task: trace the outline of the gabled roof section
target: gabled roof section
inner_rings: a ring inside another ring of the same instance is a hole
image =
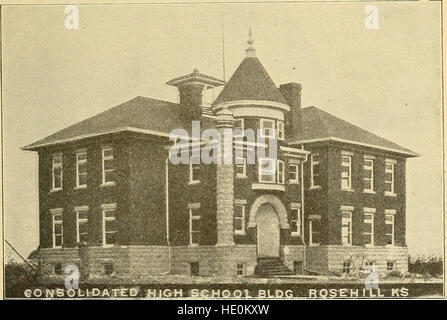
[[[212,105],[216,105],[225,102],[244,100],[260,100],[269,101],[287,104],[286,100],[274,83],[260,62],[257,57],[246,57],[236,70],[215,101]]]
[[[166,136],[175,128],[190,128],[191,124],[185,123],[185,119],[182,119],[179,104],[139,96],[128,101],[59,131],[45,138],[24,147],[21,149],[28,150],[35,150],[41,147],[105,134],[123,131],[133,131]]]
[[[367,131],[346,121],[341,119],[315,107],[302,108],[302,131],[301,135],[292,141],[293,144],[310,142],[325,141],[330,141],[328,140],[350,143],[384,150],[398,153],[410,157],[415,157],[420,155],[397,144]]]

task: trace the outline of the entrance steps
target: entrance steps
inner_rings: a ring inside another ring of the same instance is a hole
[[[294,273],[290,270],[282,263],[278,257],[265,257],[257,259],[257,265],[255,269],[255,275],[261,277],[271,277],[280,276],[293,275]]]

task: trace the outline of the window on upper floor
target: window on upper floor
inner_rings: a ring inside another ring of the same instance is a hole
[[[76,153],[76,187],[78,188],[82,188],[87,187],[87,150],[83,149],[84,150],[78,150]]]
[[[341,179],[341,188],[345,190],[351,190],[352,188],[352,154],[343,152],[342,155],[342,161],[341,166],[342,164]]]
[[[238,154],[236,151],[235,158],[235,164],[236,178],[246,178],[246,159],[244,154],[238,155]]]
[[[200,171],[200,154],[197,156],[190,156],[189,169],[189,183],[192,184],[199,183],[200,181],[200,175],[199,177]]]
[[[363,181],[364,183],[364,192],[369,193],[373,193],[374,191],[374,159],[373,157],[365,156],[364,159],[363,169],[364,173]]]
[[[320,180],[320,157],[318,153],[316,153],[311,155],[311,188],[317,188],[321,187]]]
[[[53,248],[61,248],[63,245],[63,209],[59,208],[61,209],[53,209],[51,210],[52,218],[52,232]]]
[[[279,120],[277,122],[277,127],[276,125],[277,129],[278,139],[280,140],[284,140],[285,136],[284,122]]]
[[[62,153],[57,153],[59,154],[54,154],[52,158],[52,185],[51,190],[53,191],[62,190],[63,178],[63,162]]]
[[[289,184],[299,184],[299,166],[300,165],[296,164],[289,163],[288,175],[289,177]]]
[[[275,120],[267,119],[261,119],[260,122],[261,137],[275,137]]]
[[[395,210],[385,210],[385,229],[386,245],[390,246],[394,246],[395,228]]]
[[[233,221],[234,233],[237,234],[245,234],[245,219],[246,212],[245,214],[246,208],[246,201],[244,200],[237,200],[236,198],[234,205],[234,216]]]
[[[114,152],[114,148],[110,146],[107,146],[102,148],[102,185],[111,185],[115,184],[115,169]]]
[[[388,196],[395,196],[395,167],[396,161],[394,160],[389,159],[385,160],[385,195]]]
[[[299,203],[292,203],[291,207],[290,226],[291,232],[291,236],[300,236],[301,234],[301,208]]]
[[[189,221],[190,241],[190,245],[192,246],[196,246],[200,244],[201,238],[201,217],[200,206],[199,202],[194,204],[190,204],[189,207]]]
[[[75,210],[76,215],[77,231],[77,242],[80,243],[87,243],[88,237],[88,207],[76,207]]]
[[[285,182],[285,168],[284,161],[280,160],[278,160],[276,161],[277,165],[277,183],[282,184],[286,183]]]
[[[103,246],[112,246],[116,244],[117,225],[116,220],[116,204],[107,204],[102,206],[103,233]]]
[[[352,243],[352,210],[342,209],[342,230],[341,228],[342,244],[345,245],[351,245]]]
[[[259,158],[259,168],[258,172],[259,178],[259,182],[268,183],[275,183],[276,177],[275,173],[276,169],[276,163],[275,159],[261,158]]]
[[[242,118],[236,118],[235,121],[233,128],[234,135],[232,136],[237,137],[244,136],[244,119]]]

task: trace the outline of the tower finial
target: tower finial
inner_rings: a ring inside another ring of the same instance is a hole
[[[252,29],[250,25],[249,30],[249,38],[247,42],[249,46],[246,50],[246,56],[249,57],[256,57],[256,51],[253,45],[254,43],[253,37],[252,34]]]

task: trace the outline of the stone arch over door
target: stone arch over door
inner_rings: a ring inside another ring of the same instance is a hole
[[[287,211],[281,200],[277,197],[273,195],[262,195],[256,199],[250,209],[249,216],[248,227],[255,227],[257,224],[257,214],[260,207],[264,204],[270,204],[274,209],[278,215],[279,223],[279,227],[282,229],[288,229],[289,227],[288,219],[287,215]]]

